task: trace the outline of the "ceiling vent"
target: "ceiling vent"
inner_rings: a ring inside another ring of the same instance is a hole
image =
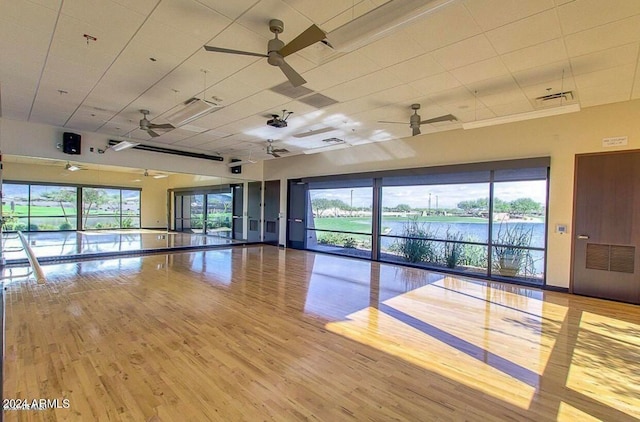
[[[319,109],[325,107],[338,103],[338,101],[319,93],[316,93],[311,95],[298,99],[298,101],[311,106]]]
[[[573,91],[563,91],[554,93],[539,97],[536,98],[536,105],[542,107],[555,106],[559,106],[571,102],[575,99]]]
[[[307,95],[314,93],[314,91],[310,89],[303,86],[294,87],[289,81],[283,83],[278,85],[271,88],[271,91],[285,96],[294,99]]]

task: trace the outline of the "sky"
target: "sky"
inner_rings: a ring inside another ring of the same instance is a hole
[[[393,207],[399,204],[406,204],[414,208],[428,208],[429,202],[429,193],[431,193],[431,208],[456,208],[458,203],[462,201],[489,197],[489,183],[483,183],[471,184],[390,187],[383,188],[383,207]],[[546,204],[546,181],[499,182],[494,183],[495,197],[508,202],[520,198],[530,198],[539,203]],[[370,207],[372,202],[372,191],[371,187],[361,188],[330,189],[314,191],[314,196],[341,200],[347,204],[351,204],[351,192],[353,189],[353,207]]]

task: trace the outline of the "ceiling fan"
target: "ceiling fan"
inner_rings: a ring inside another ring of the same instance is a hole
[[[428,124],[447,121],[457,121],[457,119],[454,115],[450,114],[444,115],[429,119],[425,120],[421,120],[421,116],[416,113],[420,109],[421,105],[416,103],[411,105],[411,109],[414,110],[414,114],[410,118],[409,125],[412,130],[412,136],[415,136],[421,134],[420,127],[421,124]],[[393,123],[406,124],[406,122],[380,121],[378,123]]]
[[[143,175],[145,177],[151,177],[155,179],[167,178],[170,175],[166,174],[160,173],[153,175],[152,176],[146,168],[144,172]]]
[[[85,169],[81,167],[74,164],[72,164],[69,162],[67,162],[65,166],[65,170],[73,172],[81,170],[83,170]]]
[[[143,118],[139,122],[139,128],[142,130],[147,132],[150,136],[155,137],[161,136],[152,129],[171,130],[176,128],[170,124],[154,124],[150,122],[147,118],[149,111],[144,109],[138,110],[143,114]]]
[[[280,158],[282,156],[279,154],[285,154],[291,152],[286,149],[282,148],[274,148],[273,145],[273,140],[269,139],[268,141],[267,139],[267,146],[266,150],[267,154],[268,154],[276,158]]]
[[[284,31],[284,24],[281,20],[275,19],[269,20],[269,28],[271,32],[275,34],[275,38],[268,41],[267,54],[242,51],[211,46],[204,46],[205,50],[212,52],[218,52],[251,56],[266,57],[269,64],[279,67],[284,74],[295,88],[306,83],[306,80],[289,65],[283,58],[287,56],[325,39],[326,35],[317,25],[312,25],[287,44],[278,39],[278,35]]]

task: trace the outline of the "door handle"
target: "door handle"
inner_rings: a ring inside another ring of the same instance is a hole
[[[578,235],[578,239],[589,239],[589,236],[587,235]]]

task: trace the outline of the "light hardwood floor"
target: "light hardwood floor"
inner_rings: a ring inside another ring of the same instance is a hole
[[[636,420],[640,417],[640,307],[495,283],[488,283],[390,265],[267,246],[251,247],[43,266],[49,283],[17,282],[6,285],[6,328],[4,372],[4,399],[69,399],[69,408],[38,411],[4,411],[5,420],[138,421],[393,421]]]

